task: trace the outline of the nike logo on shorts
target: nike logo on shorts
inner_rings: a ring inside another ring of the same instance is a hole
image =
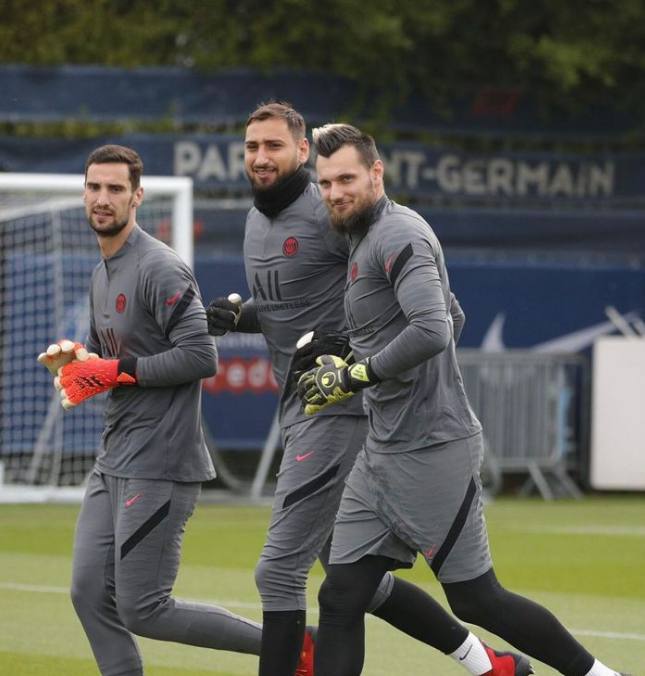
[[[125,501],[125,507],[128,508],[134,504],[136,502],[142,497],[142,494],[136,494],[136,495],[130,498]]]
[[[165,304],[169,306],[171,306],[177,303],[181,296],[181,292],[178,291],[175,295],[166,299]]]
[[[301,455],[296,455],[295,458],[297,462],[301,462],[307,459],[312,455],[313,455],[314,451],[310,451],[306,453]]]

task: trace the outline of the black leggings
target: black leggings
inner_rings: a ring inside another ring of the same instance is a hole
[[[527,654],[549,665],[567,676],[584,676],[593,665],[593,658],[573,637],[550,612],[541,606],[501,587],[492,569],[472,581],[442,585],[453,611],[461,620],[478,625],[497,635]],[[367,556],[355,563],[329,566],[328,574],[319,591],[320,620],[315,661],[315,676],[358,676],[362,671],[364,660],[364,613],[383,574],[393,567],[393,561],[385,557]],[[428,623],[428,635],[442,625],[443,618],[439,614]],[[435,645],[424,636],[419,636],[422,641]]]
[[[535,602],[507,590],[499,583],[492,569],[483,575],[470,581],[442,585],[451,608],[461,620],[477,625],[495,634],[525,653],[556,669],[567,676],[584,676],[592,667],[594,659],[575,639],[550,611]]]
[[[364,660],[364,614],[383,575],[393,567],[394,561],[386,557],[367,556],[355,563],[344,565],[330,565],[319,594],[320,620],[317,641],[315,672],[317,676],[354,676],[361,673]],[[461,645],[468,635],[468,631],[436,601],[421,589],[401,579],[395,578],[390,595],[373,613],[398,629],[444,653],[451,653]]]

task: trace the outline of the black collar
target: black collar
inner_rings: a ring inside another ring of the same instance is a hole
[[[262,213],[269,218],[275,217],[298,198],[304,191],[311,181],[310,175],[304,165],[300,165],[293,173],[276,182],[276,184],[264,190],[253,189],[254,201],[254,206]]]

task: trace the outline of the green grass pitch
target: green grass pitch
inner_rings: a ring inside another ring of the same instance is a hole
[[[622,497],[592,497],[579,501],[544,502],[537,500],[498,499],[487,507],[487,517],[497,575],[507,587],[545,604],[602,661],[621,670],[645,676],[645,494]],[[85,676],[99,674],[68,597],[71,543],[77,506],[45,505],[16,506],[0,505],[0,674],[8,676]],[[232,611],[259,620],[260,608],[253,580],[253,568],[262,545],[269,512],[265,507],[200,504],[188,527],[176,596],[220,603]],[[466,673],[453,661],[391,629],[378,619],[367,619],[367,653],[364,674],[371,676],[402,676],[410,674],[453,676]],[[236,676],[257,674],[257,658],[140,639],[147,676]],[[422,585],[443,602],[443,594],[422,561],[403,575]],[[317,565],[309,581],[310,623],[317,622],[315,595],[322,578]],[[534,661],[538,676],[554,675],[556,671]],[[504,643],[477,629],[477,633],[499,647]]]

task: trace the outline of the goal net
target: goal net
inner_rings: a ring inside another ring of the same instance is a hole
[[[68,488],[81,485],[93,463],[102,432],[104,397],[97,397],[77,409],[64,412],[48,371],[36,362],[36,358],[50,343],[62,338],[85,341],[89,324],[88,293],[91,274],[100,257],[95,235],[87,223],[82,203],[83,175],[16,174],[0,173],[0,499],[19,488],[23,498],[36,500],[43,495],[54,497],[69,494]],[[192,180],[182,177],[142,177],[146,200],[137,212],[138,223],[147,231],[171,245],[192,266],[193,251]]]

